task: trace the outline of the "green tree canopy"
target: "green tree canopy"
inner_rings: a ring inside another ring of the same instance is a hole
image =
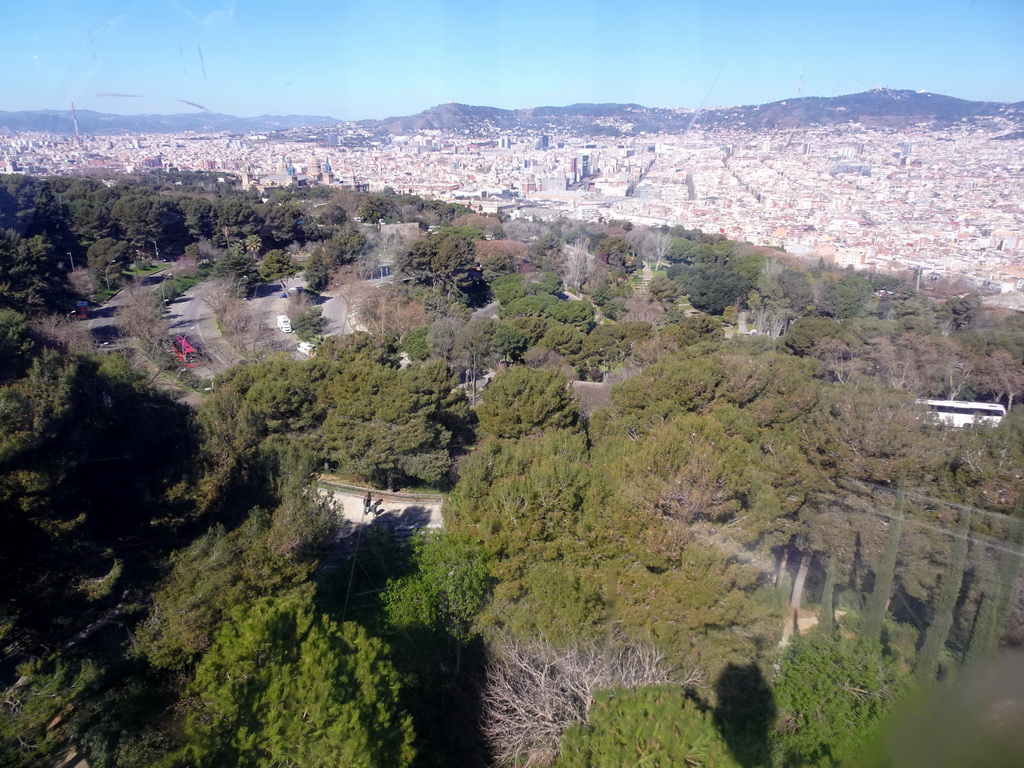
[[[230,279],[237,296],[246,296],[259,281],[259,275],[255,262],[250,254],[246,253],[240,245],[234,243],[215,263],[212,272],[214,276]]]
[[[384,599],[385,612],[392,627],[399,629],[418,627],[429,629],[439,628],[460,640],[468,639],[474,617],[482,606],[488,590],[488,574],[480,547],[457,539],[446,533],[423,533],[412,540],[410,560],[411,572],[400,578],[389,580]]]
[[[179,197],[176,202],[184,217],[183,223],[186,230],[193,239],[206,238],[212,237],[214,233],[215,213],[213,204],[201,197]]]
[[[220,244],[227,244],[226,241],[241,240],[250,235],[256,234],[261,230],[262,222],[256,208],[247,198],[236,194],[220,197],[215,206],[217,236],[226,239]]]
[[[430,363],[403,370],[365,362],[344,367],[326,387],[325,395],[329,408],[324,425],[324,436],[329,453],[340,468],[388,488],[412,480],[430,484],[440,484],[450,468],[450,452],[462,437],[469,415],[464,393],[455,389],[455,382],[443,362]]]
[[[773,690],[779,715],[776,736],[776,748],[783,765],[809,765],[834,764],[850,758],[872,738],[879,726],[895,708],[895,703],[905,688],[906,674],[898,669],[893,658],[885,656],[880,645],[864,641],[818,637],[810,639],[797,638],[781,663],[783,668],[774,681]]]
[[[417,284],[429,286],[451,298],[470,291],[479,278],[475,262],[474,238],[459,230],[441,230],[424,239],[417,240],[407,250],[396,257],[395,264],[396,271],[407,280]]]
[[[391,223],[400,220],[397,207],[393,199],[383,195],[371,195],[364,198],[359,204],[355,214],[368,224],[376,224],[382,220],[386,223]]]
[[[520,366],[514,366],[498,374],[484,393],[483,403],[477,411],[482,426],[488,433],[501,438],[516,438],[538,430],[570,427],[575,424],[578,414],[575,398],[568,388],[565,376],[557,371],[536,370]]]
[[[0,230],[0,305],[21,311],[28,309],[38,310],[43,308],[62,309],[60,302],[64,292],[62,270],[52,243],[47,237],[40,235],[24,238],[10,230]]]
[[[260,277],[267,282],[277,281],[295,274],[299,268],[292,264],[291,256],[285,251],[278,249],[272,249],[265,254],[258,269]]]
[[[318,306],[313,306],[295,315],[292,319],[293,328],[299,340],[311,342],[323,334],[329,323],[328,319],[323,316],[322,308]]]
[[[726,267],[714,265],[694,267],[687,272],[685,280],[686,289],[693,306],[712,315],[721,315],[725,308],[736,303],[746,297],[750,290],[750,283],[744,276]]]
[[[597,768],[607,766],[693,766],[703,768],[737,768],[739,764],[731,756],[726,742],[718,732],[710,716],[700,711],[680,687],[665,685],[630,690],[617,689],[598,693],[587,716],[587,724],[575,724],[563,733],[560,757],[554,762],[554,768]]]
[[[187,718],[187,753],[197,766],[325,768],[339,766],[409,766],[414,755],[411,719],[400,710],[398,674],[387,660],[387,648],[354,623],[338,624],[314,613],[312,605],[296,597],[262,601],[235,609],[198,666],[190,688],[196,703]]]

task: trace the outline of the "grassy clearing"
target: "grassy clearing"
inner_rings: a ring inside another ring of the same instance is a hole
[[[124,270],[123,274],[133,278],[145,277],[165,269],[169,265],[162,263],[156,263],[145,261],[135,263],[131,268]]]

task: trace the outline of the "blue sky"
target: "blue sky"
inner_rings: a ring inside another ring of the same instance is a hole
[[[446,101],[511,108],[603,101],[687,108],[770,102],[795,96],[802,72],[803,96],[828,96],[863,91],[878,85],[928,91],[974,100],[1024,101],[1024,0],[631,0],[519,0],[411,0],[407,2],[327,0],[4,0],[0,15],[5,31],[0,60],[5,77],[0,93],[0,110],[67,109],[72,100],[78,108],[126,114],[193,112],[198,104],[212,111],[247,116],[262,114],[313,114],[355,119],[412,114]]]

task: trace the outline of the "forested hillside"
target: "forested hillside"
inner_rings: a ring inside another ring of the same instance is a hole
[[[3,716],[0,766],[49,766],[74,753],[96,768],[215,766],[674,765],[719,766],[920,765],[1012,765],[1021,758],[1021,668],[1004,661],[1024,640],[1021,549],[1024,537],[1024,316],[992,309],[955,286],[927,297],[902,278],[789,262],[784,254],[681,228],[645,229],[623,222],[505,221],[437,200],[333,190],[277,190],[263,199],[195,177],[122,179],[117,183],[7,176],[0,180],[0,555]],[[186,406],[158,303],[119,314],[120,342],[113,353],[71,317],[76,302],[137,288],[147,261],[175,270],[176,292],[218,280],[216,323],[244,362],[195,387]],[[317,482],[324,475],[376,489],[444,492],[444,529],[398,540],[382,529],[346,524]],[[232,324],[255,286],[298,273],[305,277],[311,358],[275,350]],[[922,398],[985,401],[1009,409],[999,424],[954,429],[933,418]],[[324,337],[317,300],[342,295],[350,309],[340,332]]]

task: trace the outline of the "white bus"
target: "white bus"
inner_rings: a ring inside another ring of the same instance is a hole
[[[918,403],[928,406],[932,413],[935,420],[944,424],[957,427],[967,427],[982,424],[992,426],[998,425],[1006,414],[1005,406],[998,404],[963,401],[918,399]]]

